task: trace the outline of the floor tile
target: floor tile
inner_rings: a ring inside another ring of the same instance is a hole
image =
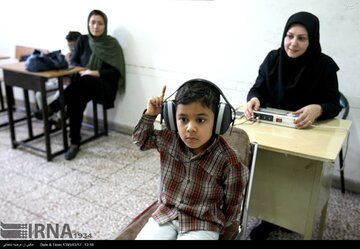
[[[110,207],[116,203],[123,202],[125,197],[133,190],[130,189],[112,182],[110,182],[103,180],[98,180],[95,185],[88,189],[77,195],[77,197],[87,200],[90,202],[95,203],[100,206],[106,207]]]
[[[53,181],[50,185],[60,190],[75,196],[91,187],[100,179],[87,173],[75,170],[74,170],[60,178]]]

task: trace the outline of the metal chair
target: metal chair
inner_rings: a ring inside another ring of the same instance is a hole
[[[249,178],[244,193],[242,205],[242,210],[238,221],[233,223],[231,226],[227,227],[225,233],[220,235],[219,240],[224,240],[245,239],[248,215],[248,209],[250,201],[253,178],[255,167],[258,145],[257,143],[251,143],[247,134],[244,130],[238,128],[223,135],[225,139],[237,152],[241,161],[248,166],[249,172]],[[133,219],[120,233],[115,239],[118,240],[134,240],[136,237],[158,206],[158,201],[154,201],[151,205]]]
[[[235,128],[232,132],[228,132],[222,136],[225,138],[225,139],[233,148],[239,154],[240,158],[244,164],[248,166],[249,172],[249,178],[244,192],[241,212],[239,217],[238,222],[227,228],[224,234],[221,234],[219,240],[237,240],[239,239],[244,240],[246,237],[246,233],[248,217],[248,210],[251,198],[251,193],[256,162],[258,146],[257,142],[250,142],[249,138],[246,132],[239,128]]]
[[[341,149],[339,155],[339,161],[340,173],[341,189],[342,193],[345,193],[345,184],[344,173],[344,169],[345,165],[344,164],[344,160],[343,149]],[[343,112],[341,116],[342,119],[346,119],[349,113],[349,109],[350,109],[349,103],[347,99],[344,95],[344,94],[340,92],[340,104],[343,109]]]
[[[81,144],[84,144],[98,138],[102,136],[108,136],[108,124],[107,113],[107,109],[104,102],[105,98],[105,92],[103,95],[103,99],[102,101],[92,100],[93,114],[93,121],[92,123],[88,123],[83,121],[83,125],[88,127],[93,128],[94,134],[91,136],[81,141]],[[102,107],[102,118],[103,124],[102,131],[99,127],[99,122],[97,106],[99,105],[103,106]]]

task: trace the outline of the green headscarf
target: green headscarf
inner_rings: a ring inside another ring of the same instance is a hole
[[[92,51],[88,64],[88,68],[92,70],[100,70],[103,62],[104,62],[116,68],[120,73],[118,84],[118,89],[121,94],[125,88],[125,63],[123,54],[122,49],[120,45],[116,39],[108,35],[107,34],[107,16],[102,11],[98,10],[94,10],[89,14],[88,19],[89,45]],[[92,15],[98,15],[102,16],[104,20],[105,28],[103,33],[100,37],[96,37],[92,36],[89,27],[89,21]]]

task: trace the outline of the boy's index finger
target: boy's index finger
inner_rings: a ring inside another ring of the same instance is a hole
[[[163,85],[162,92],[161,91],[161,96],[159,96],[163,99],[164,99],[166,90],[166,85]]]

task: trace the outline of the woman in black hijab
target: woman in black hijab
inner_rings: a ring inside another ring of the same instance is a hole
[[[339,68],[332,58],[322,53],[321,50],[319,30],[319,19],[314,15],[307,12],[300,12],[291,16],[286,23],[282,39],[281,48],[274,50],[269,53],[260,67],[258,76],[255,83],[248,93],[247,100],[248,102],[244,111],[245,117],[250,120],[253,115],[253,111],[257,110],[261,107],[267,107],[288,110],[299,116],[296,120],[296,128],[306,128],[312,125],[315,120],[320,120],[329,119],[337,116],[341,109],[339,102],[340,94],[338,88],[337,72]],[[279,228],[277,225],[262,221],[261,224],[253,229],[250,234],[250,238],[254,240],[264,240],[268,237],[269,233]]]
[[[306,12],[300,12],[291,16],[288,20],[285,27],[282,39],[281,48],[274,50],[269,53],[260,67],[258,76],[255,83],[249,92],[247,98],[248,102],[244,113],[246,118],[249,119],[253,116],[253,111],[257,110],[261,107],[269,107],[287,110],[291,111],[300,117],[295,121],[297,128],[305,128],[311,126],[315,120],[329,119],[337,116],[341,109],[339,102],[340,94],[338,88],[337,72],[339,68],[332,58],[321,52],[320,37],[319,30],[320,26],[318,18],[313,14]]]

